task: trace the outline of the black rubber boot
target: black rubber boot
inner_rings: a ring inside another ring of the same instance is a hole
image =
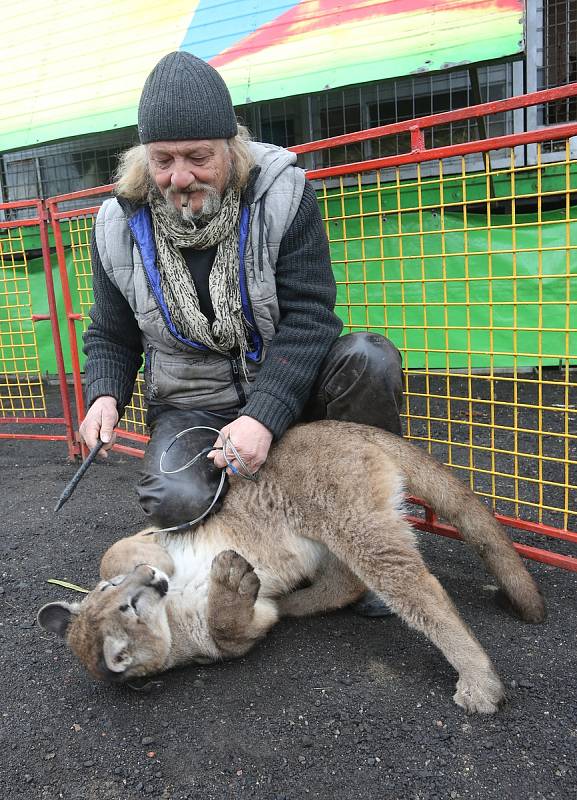
[[[150,439],[143,459],[140,482],[137,487],[138,498],[141,506],[154,525],[163,528],[184,523],[196,519],[209,507],[217,491],[221,478],[221,470],[215,467],[212,461],[204,456],[188,469],[172,474],[165,474],[160,471],[160,458],[178,433],[188,428],[199,426],[206,426],[219,430],[238,416],[238,409],[216,413],[199,410],[180,410],[172,408],[164,408],[150,420]],[[192,460],[198,453],[215,442],[218,434],[205,430],[197,430],[186,434],[172,445],[163,462],[163,467],[168,470],[175,470]],[[212,509],[211,514],[219,509],[228,488],[228,479],[226,479],[220,497]]]
[[[329,419],[354,422],[375,426],[399,435],[402,433],[400,417],[403,395],[402,360],[398,349],[386,338],[378,334],[359,332],[343,336],[337,339],[324,361],[302,417],[306,421]]]
[[[394,613],[382,599],[381,597],[371,590],[369,590],[355,603],[350,606],[354,613],[367,617],[377,617],[392,616]]]

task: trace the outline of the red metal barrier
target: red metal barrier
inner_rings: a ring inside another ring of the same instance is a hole
[[[407,519],[415,529],[462,541],[463,537],[456,528],[440,521],[429,506],[423,501],[417,498],[409,498],[411,502],[422,507],[424,511],[423,517],[412,514],[407,515]],[[577,558],[553,552],[545,549],[521,544],[514,542],[514,547],[522,557],[569,571],[577,572]],[[577,534],[569,531],[560,531],[549,526],[537,524],[532,524],[522,520],[514,519],[495,513],[495,518],[504,526],[526,531],[577,544]]]
[[[63,294],[70,346],[73,380],[77,413],[79,420],[84,418],[84,402],[82,390],[78,342],[76,332],[76,323],[82,320],[82,314],[74,312],[68,277],[64,244],[60,222],[73,216],[94,216],[98,210],[98,206],[89,207],[72,211],[59,211],[57,204],[110,193],[112,186],[105,186],[90,190],[85,190],[48,199],[46,204],[53,231],[59,271]]]
[[[75,441],[73,420],[69,393],[66,379],[51,264],[46,209],[40,200],[0,203],[0,211],[21,213],[23,210],[31,213],[24,218],[0,221],[0,258],[5,273],[10,268],[16,276],[16,263],[21,264],[20,269],[27,269],[27,257],[22,230],[37,228],[40,238],[49,314],[34,314],[30,303],[30,321],[35,324],[46,321],[50,322],[55,355],[58,371],[59,387],[63,413],[61,417],[48,417],[45,412],[43,391],[39,370],[34,379],[34,384],[42,401],[43,416],[31,416],[23,406],[18,416],[0,416],[0,424],[11,425],[31,425],[46,424],[64,427],[64,433],[38,433],[0,432],[0,439],[28,439],[66,442],[69,457],[73,458],[79,451]],[[6,378],[5,397],[14,406],[15,396],[11,397],[23,378],[17,374],[12,382]],[[19,232],[21,245],[20,250],[15,251],[13,247],[12,234],[8,233],[5,239],[5,232]],[[1,322],[9,331],[8,335],[13,339],[10,330],[13,321],[8,314]],[[15,346],[16,351],[22,347],[22,342],[18,341]],[[6,308],[8,309],[11,295],[7,294]],[[0,348],[0,358],[4,354]]]
[[[88,249],[92,224],[98,212],[101,202],[112,193],[114,185],[107,185],[48,198],[47,206],[53,230],[64,302],[66,320],[71,348],[71,365],[76,407],[79,421],[83,419],[85,414],[80,359],[80,345],[77,333],[77,325],[84,329],[88,321],[87,314],[89,304],[80,297],[80,307],[74,306],[68,272],[66,253],[67,247],[62,226],[68,226],[67,235],[75,235],[74,224],[84,220],[82,231],[85,241],[80,245]],[[139,444],[147,443],[148,437],[142,433],[123,429],[121,424],[117,431],[117,443],[115,450],[131,455],[142,456],[142,449],[121,443],[125,440]],[[76,268],[83,259],[74,257],[75,246],[72,246],[72,262]],[[63,205],[73,206],[68,208],[62,208]],[[86,280],[85,272],[81,277]]]

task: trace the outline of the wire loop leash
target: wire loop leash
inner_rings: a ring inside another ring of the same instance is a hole
[[[172,533],[191,527],[199,522],[208,515],[220,497],[226,477],[226,469],[230,468],[232,472],[247,480],[258,481],[258,473],[252,474],[230,438],[226,436],[219,430],[209,426],[195,426],[183,430],[176,434],[168,446],[160,456],[159,467],[161,473],[168,475],[179,473],[191,467],[203,456],[216,449],[221,449],[227,465],[222,468],[220,481],[215,494],[208,508],[200,515],[194,519],[178,525],[152,531],[148,535],[155,533]],[[173,470],[169,470],[164,467],[164,460],[170,450],[178,439],[195,430],[204,430],[211,431],[217,435],[222,443],[222,448],[211,446],[204,448],[185,464]],[[233,457],[239,463],[240,468],[234,467],[229,450],[232,451]]]

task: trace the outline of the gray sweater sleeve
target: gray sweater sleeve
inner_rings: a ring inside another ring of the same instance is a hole
[[[342,329],[342,323],[333,311],[336,294],[336,288],[330,260],[329,247],[316,196],[312,186],[307,181],[300,206],[293,222],[282,241],[277,264],[277,293],[281,317],[277,331],[271,343],[265,360],[257,376],[254,388],[242,412],[260,421],[278,438],[297,420],[306,402],[324,359]]]
[[[134,383],[142,361],[141,334],[130,305],[121,293],[112,283],[103,268],[93,233],[91,248],[94,302],[90,312],[91,322],[84,335],[84,352],[87,357],[85,367],[85,400],[88,408],[99,396],[108,395],[116,397],[120,416],[131,399]]]

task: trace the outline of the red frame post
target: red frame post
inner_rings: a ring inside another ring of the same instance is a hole
[[[67,446],[69,458],[73,459],[78,452],[75,438],[73,418],[66,377],[52,271],[48,231],[48,220],[45,205],[41,200],[22,201],[0,204],[0,210],[34,209],[36,216],[18,220],[0,222],[0,229],[28,227],[38,227],[39,230],[49,312],[48,314],[31,314],[31,318],[34,323],[41,321],[50,321],[57,365],[59,385],[63,411],[63,417],[8,417],[0,418],[0,424],[33,425],[44,424],[65,425],[65,434],[36,434],[0,433],[0,439],[24,439],[54,441],[64,441]]]

